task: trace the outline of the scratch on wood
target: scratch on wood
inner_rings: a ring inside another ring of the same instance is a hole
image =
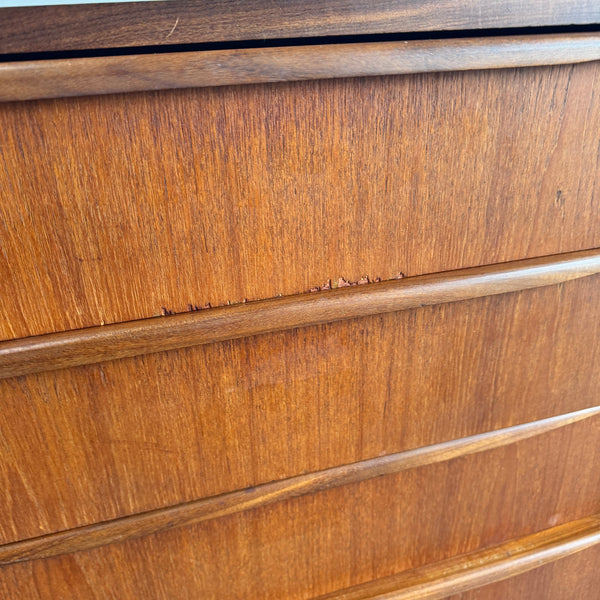
[[[175,30],[177,26],[179,21],[179,17],[177,17],[175,22],[171,30],[168,34],[165,39],[167,39],[172,35]]]

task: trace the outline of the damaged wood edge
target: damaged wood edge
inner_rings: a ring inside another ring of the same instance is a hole
[[[410,570],[385,578],[369,582],[322,596],[314,600],[438,600],[513,577],[600,544],[600,515],[593,515],[495,546]]]
[[[555,284],[600,273],[600,249],[588,250],[406,278],[225,306],[163,317],[157,317],[127,322],[0,342],[0,378],[4,378],[113,360],[145,354],[176,349],[362,317],[518,291]]]
[[[311,45],[184,52],[8,62],[0,65],[0,101],[11,101],[141,91],[334,78],[502,68],[578,63],[600,59],[600,32],[587,33],[547,34],[475,38]]]
[[[4,565],[87,550],[205,521],[255,509],[301,496],[322,492],[326,490],[449,460],[509,445],[595,416],[600,415],[600,405],[574,412],[420,448],[340,466],[195,501],[152,511],[7,544],[0,546],[0,565]]]

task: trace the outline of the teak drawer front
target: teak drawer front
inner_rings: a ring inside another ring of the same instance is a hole
[[[372,317],[34,375],[0,380],[0,426],[4,448],[0,476],[7,493],[0,497],[2,543],[163,507],[306,473],[537,420],[597,405],[600,321],[600,276],[593,276],[561,285]]]
[[[181,313],[191,305],[217,304],[303,292],[330,279],[414,275],[596,247],[600,239],[597,150],[600,108],[593,91],[598,88],[598,63],[565,66],[247,86],[0,104],[1,187],[0,220],[0,340],[153,316],[165,309]]]
[[[5,597],[36,598],[118,597],[227,599],[232,598],[278,598],[303,599],[489,546],[600,511],[599,419],[591,419],[513,445],[454,460],[282,502],[263,508],[84,552],[7,566],[0,569],[0,593]]]

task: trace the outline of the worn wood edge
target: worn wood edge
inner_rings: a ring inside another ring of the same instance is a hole
[[[565,64],[600,60],[600,33],[548,34],[502,37],[313,45],[191,52],[9,62],[0,65],[0,101],[9,101],[181,88],[248,84],[330,78],[406,74],[415,73]]]
[[[593,515],[501,544],[485,550],[477,551],[400,573],[383,579],[377,580],[321,596],[317,600],[441,600],[449,596],[513,577],[584,550],[600,543],[600,515]]]
[[[172,0],[159,3],[32,7],[2,9],[0,24],[0,53],[39,52],[175,44],[199,43],[278,38],[370,34],[404,32],[552,26],[600,23],[600,8],[594,0],[553,0],[551,6],[541,1],[524,3],[520,0],[453,0],[442,2],[438,0],[371,0],[367,3],[360,0],[288,0],[276,4],[268,0],[205,0],[199,1]]]
[[[263,507],[274,503],[407,470],[434,464],[512,444],[595,416],[600,415],[600,406],[589,408],[537,421],[428,446],[319,471],[224,494],[117,519],[6,544],[0,546],[0,565],[4,565],[66,554],[99,547],[164,531]]]
[[[199,311],[42,335],[0,342],[0,378],[29,374],[211,343],[385,313],[518,291],[555,284],[600,273],[600,250],[594,249],[562,254],[380,282],[212,308]]]

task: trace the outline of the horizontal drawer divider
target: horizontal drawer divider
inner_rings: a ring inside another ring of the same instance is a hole
[[[565,64],[600,60],[600,32],[585,32],[432,40],[393,41],[232,49],[100,57],[18,61],[0,64],[0,101],[9,101],[167,89],[367,76]]]
[[[340,466],[190,502],[46,535],[6,544],[0,546],[0,565],[4,565],[87,550],[221,517],[263,507],[278,502],[415,468],[442,462],[512,444],[595,416],[600,415],[600,405],[574,412],[537,421],[420,448]]]
[[[512,292],[551,285],[600,273],[600,249],[575,252],[367,284],[250,302],[161,317],[157,317],[0,342],[0,378],[4,378],[113,360],[123,358],[246,337],[379,314]]]
[[[414,569],[322,596],[314,600],[441,600],[449,596],[513,577],[584,550],[600,543],[600,515],[593,515],[501,544],[485,550],[477,551]]]

